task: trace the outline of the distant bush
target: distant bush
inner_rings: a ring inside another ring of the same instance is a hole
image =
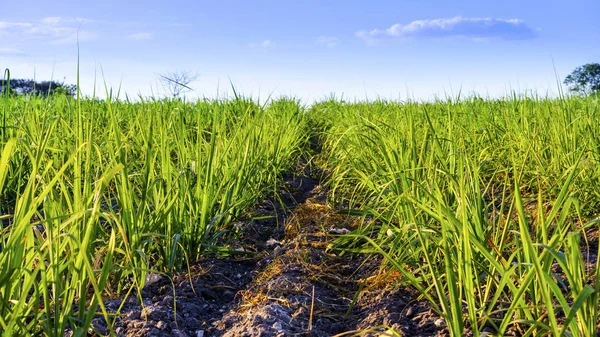
[[[77,91],[76,85],[62,83],[55,81],[45,81],[37,82],[33,80],[25,79],[12,79],[9,81],[4,79],[0,79],[0,90],[3,94],[8,87],[11,95],[39,95],[43,96],[56,95],[60,95],[75,96]]]

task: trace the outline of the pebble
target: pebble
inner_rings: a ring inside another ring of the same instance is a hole
[[[204,330],[199,330],[197,331],[196,332],[196,337],[204,337]]]
[[[278,246],[281,246],[281,242],[280,242],[276,240],[271,238],[272,239],[267,240],[266,243],[266,248],[271,249]]]
[[[163,330],[166,329],[167,325],[164,321],[158,321],[156,325],[156,328],[161,329],[159,330]]]
[[[147,306],[142,309],[141,317],[147,320],[151,320],[156,321],[154,320],[159,320],[161,315],[160,311],[155,307],[153,306]]]
[[[164,278],[161,275],[153,273],[148,273],[146,276],[146,278],[144,288],[145,288],[149,286],[162,280]]]
[[[441,318],[437,319],[434,323],[437,327],[441,327],[445,325],[445,320]]]
[[[178,329],[174,329],[171,331],[171,335],[177,337],[188,337],[188,336],[185,332]]]
[[[283,328],[281,323],[279,322],[275,322],[272,327],[273,329],[278,330],[282,330]]]
[[[349,230],[345,228],[339,228],[333,227],[329,229],[329,234],[344,235],[350,233],[350,230]]]
[[[406,317],[410,318],[411,317],[414,315],[414,307],[409,307],[406,313]]]

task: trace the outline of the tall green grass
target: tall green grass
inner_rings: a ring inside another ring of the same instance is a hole
[[[246,213],[251,206],[276,187],[282,173],[291,168],[304,151],[308,135],[305,114],[296,101],[284,99],[262,106],[243,98],[225,101],[201,101],[189,104],[178,100],[144,100],[137,103],[110,99],[104,101],[87,99],[23,97],[6,97],[0,103],[6,122],[3,134],[6,140],[0,143],[0,209],[0,329],[4,334],[18,336],[36,334],[61,336],[69,329],[77,336],[86,335],[94,316],[100,314],[109,322],[114,319],[103,305],[103,299],[143,287],[148,272],[169,273],[206,254],[222,252],[229,235],[239,229],[232,224]]]
[[[323,130],[324,150],[321,160],[330,173],[331,199],[337,202],[348,202],[350,210],[368,220],[351,234],[339,239],[335,247],[356,252],[378,253],[385,257],[385,264],[400,271],[405,282],[413,286],[445,320],[452,336],[461,336],[468,330],[477,336],[485,330],[501,336],[510,331],[524,335],[595,336],[598,317],[600,283],[595,281],[600,275],[597,258],[591,261],[583,255],[585,231],[598,227],[596,216],[600,199],[597,188],[600,175],[600,139],[596,131],[600,115],[600,105],[598,99],[575,97],[557,100],[526,97],[513,97],[508,99],[489,101],[476,98],[458,101],[441,101],[433,103],[397,103],[380,101],[368,103],[323,102],[313,107],[311,113],[312,123]]]

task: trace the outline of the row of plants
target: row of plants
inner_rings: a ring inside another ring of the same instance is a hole
[[[282,99],[263,106],[244,98],[187,103],[181,100],[142,100],[138,101],[77,99],[66,97],[7,96],[0,100],[0,111],[3,115],[0,170],[0,331],[17,336],[34,335],[62,336],[69,330],[76,336],[86,335],[94,317],[99,314],[109,323],[116,318],[104,308],[103,298],[133,294],[142,288],[149,272],[166,274],[185,268],[187,263],[207,254],[227,253],[223,243],[240,229],[233,225],[258,201],[276,188],[282,174],[293,166],[304,152],[308,136],[307,120],[297,101]]]
[[[597,132],[600,118],[600,102],[597,97],[574,97],[555,99],[532,97],[512,97],[498,100],[471,99],[439,101],[430,103],[390,102],[350,103],[332,100],[314,105],[310,110],[311,125],[320,130],[324,146],[319,160],[329,173],[332,200],[365,220],[353,232],[338,239],[332,248],[344,251],[384,255],[384,270],[398,270],[403,277],[400,281],[416,289],[444,319],[451,336],[461,336],[468,332],[476,336],[487,334],[502,336],[509,333],[527,336],[594,336],[599,322],[600,269],[598,265],[598,242],[588,246],[589,233],[599,232],[596,217],[600,203],[598,188],[600,176],[600,138]]]

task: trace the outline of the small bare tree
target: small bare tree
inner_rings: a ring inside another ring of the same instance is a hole
[[[162,85],[164,89],[170,93],[172,97],[177,98],[183,93],[194,90],[188,86],[193,82],[196,81],[199,76],[199,74],[195,72],[187,71],[176,71],[162,74],[158,74],[159,80]]]

